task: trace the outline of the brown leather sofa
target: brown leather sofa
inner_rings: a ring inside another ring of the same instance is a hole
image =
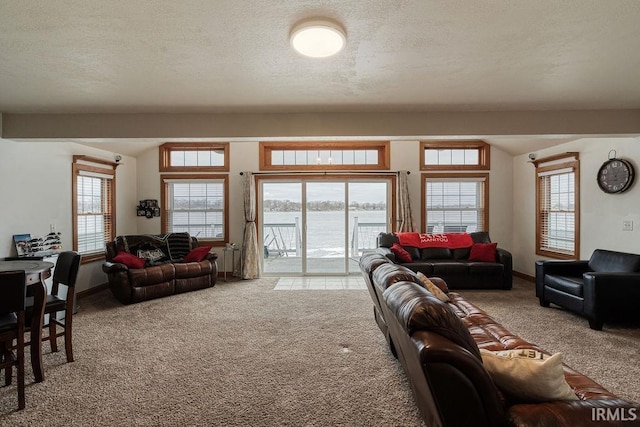
[[[545,352],[534,345],[513,334],[481,310],[458,294],[449,291],[449,302],[443,303],[426,290],[412,271],[404,267],[392,264],[375,254],[369,254],[360,259],[362,272],[373,299],[375,319],[388,341],[392,352],[396,354],[410,383],[415,401],[427,426],[567,426],[616,425],[623,426],[640,425],[640,405],[619,398],[589,378],[564,365],[565,379],[577,396],[577,400],[536,403],[520,403],[509,398],[497,387],[484,367],[479,350],[533,349]],[[602,413],[610,412],[610,418],[596,416]]]
[[[106,259],[102,268],[107,275],[110,288],[115,297],[124,304],[129,304],[180,293],[211,287],[215,286],[217,275],[216,253],[207,253],[202,261],[182,262],[183,258],[192,250],[199,246],[198,240],[187,233],[172,233],[164,235],[135,235],[119,236],[112,242],[107,242],[105,252]],[[157,261],[146,265],[142,268],[131,268],[122,263],[114,262],[113,258],[120,252],[125,252],[135,255],[141,250],[152,250],[159,249],[165,256]]]
[[[407,263],[397,260],[390,248],[394,243],[398,243],[398,237],[393,233],[380,233],[377,238],[377,251],[387,257],[392,261],[404,266],[415,272],[421,272],[428,276],[434,276],[442,278],[451,289],[511,289],[513,280],[512,267],[512,254],[507,250],[500,248],[496,249],[496,258],[494,262],[469,261],[470,248],[451,249],[443,248],[420,248],[406,246],[402,247],[412,256],[412,261]],[[488,232],[473,232],[469,233],[474,243],[492,243]]]

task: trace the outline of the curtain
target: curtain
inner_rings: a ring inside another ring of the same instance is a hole
[[[404,232],[416,231],[416,227],[414,221],[412,213],[409,192],[409,183],[408,179],[409,171],[399,171],[398,194],[398,229],[395,231]]]
[[[256,194],[255,181],[252,173],[244,171],[244,178],[243,187],[244,209],[245,222],[244,235],[242,249],[242,279],[253,279],[261,277],[259,258],[256,221]]]

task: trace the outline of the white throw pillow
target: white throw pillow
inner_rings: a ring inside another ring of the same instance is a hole
[[[508,394],[517,399],[526,402],[540,402],[560,400],[577,400],[578,398],[566,381],[564,376],[561,352],[550,356],[531,349],[506,350],[496,352],[480,349],[484,366],[498,387]]]
[[[418,277],[429,291],[442,302],[447,302],[451,299],[437,286],[428,278],[421,272],[417,272]]]

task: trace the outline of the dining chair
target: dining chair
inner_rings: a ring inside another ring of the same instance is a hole
[[[54,271],[52,288],[45,303],[44,311],[45,315],[49,314],[49,321],[43,325],[43,329],[48,329],[48,336],[43,336],[42,341],[49,341],[52,352],[58,352],[57,341],[57,337],[64,337],[65,343],[65,350],[67,362],[74,362],[72,342],[72,326],[74,306],[75,288],[77,276],[81,259],[81,255],[74,251],[66,251],[59,254]],[[30,319],[33,312],[34,297],[27,297],[26,304],[27,319]],[[62,332],[57,332],[57,326],[62,328]],[[64,313],[64,316],[59,316],[59,313]],[[29,341],[26,345],[33,345]],[[66,295],[63,293],[66,289]]]
[[[0,352],[2,359],[0,370],[5,369],[5,386],[11,385],[13,366],[17,366],[17,382],[19,409],[25,409],[25,377],[24,356],[25,340],[24,342],[25,324],[26,280],[24,270],[0,272]],[[17,340],[15,357],[13,353],[13,339]]]

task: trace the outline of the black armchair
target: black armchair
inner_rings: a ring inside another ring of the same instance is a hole
[[[640,255],[596,249],[589,260],[571,261],[559,261],[541,260],[536,262],[536,295],[539,299],[541,306],[546,307],[553,303],[582,315],[588,318],[590,327],[595,330],[601,330],[604,322],[612,313],[624,311],[635,312],[640,298]]]

